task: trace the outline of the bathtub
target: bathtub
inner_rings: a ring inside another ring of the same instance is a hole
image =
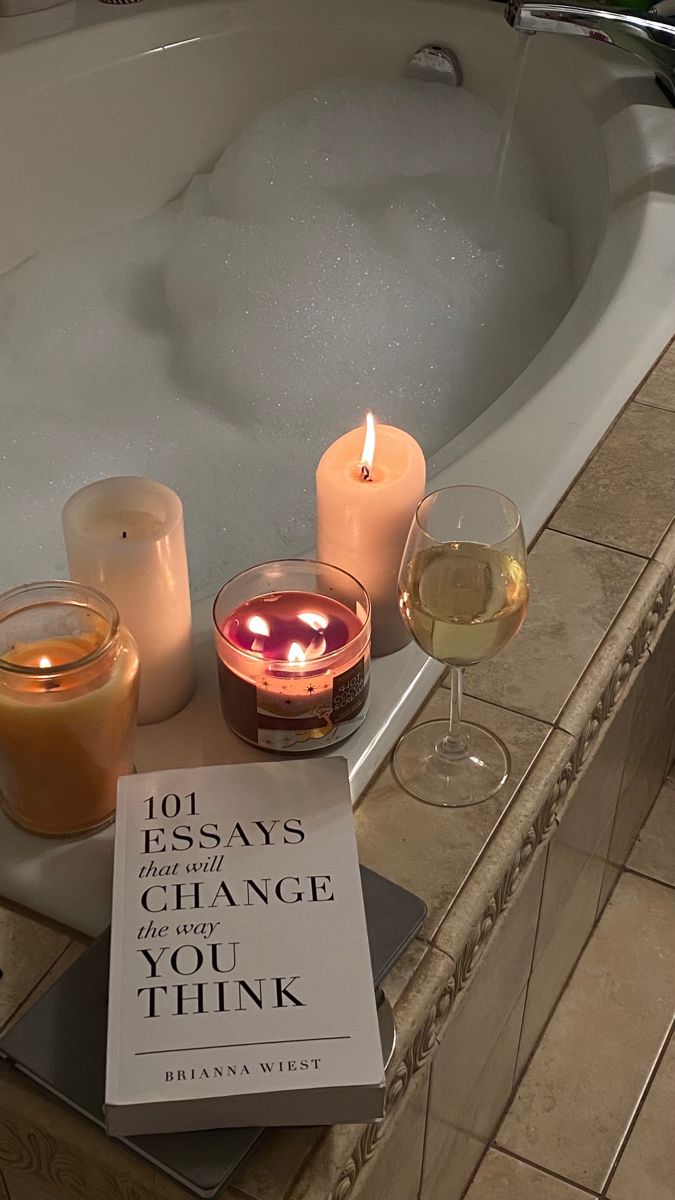
[[[0,21],[0,271],[42,248],[144,216],[178,195],[195,173],[212,165],[223,147],[260,108],[312,82],[334,75],[400,76],[411,53],[430,41],[452,46],[462,64],[465,85],[498,107],[503,103],[517,38],[495,3],[416,0],[155,0],[127,9],[76,0],[50,12]],[[511,387],[432,459],[429,472],[433,487],[468,481],[498,488],[517,500],[532,539],[668,340],[675,326],[675,115],[646,71],[627,56],[584,40],[540,36],[533,40],[516,119],[543,167],[553,217],[569,231],[576,298],[556,332]],[[0,881],[4,894],[93,933],[105,924],[111,832],[55,850],[7,826],[0,840]],[[137,769],[248,760],[256,754],[226,732],[218,710],[208,595],[194,608],[199,684],[193,703],[170,722],[140,730]],[[338,751],[347,757],[356,799],[440,674],[439,667],[411,646],[374,664],[371,707],[367,723]],[[91,884],[92,912],[74,919],[69,883],[73,871]]]

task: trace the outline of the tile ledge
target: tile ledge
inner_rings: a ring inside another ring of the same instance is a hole
[[[650,649],[651,640],[668,615],[674,594],[674,580],[661,563],[648,562],[558,716],[556,726],[579,740],[580,766],[590,747],[613,712],[633,675]]]
[[[627,683],[648,653],[650,642],[669,613],[675,590],[675,538],[673,542],[674,565],[670,573],[663,564],[645,559],[645,567],[574,690],[482,854],[447,911],[431,943],[432,950],[446,956],[452,974],[428,1014],[418,1010],[421,1025],[395,1079],[398,1092],[387,1117],[405,1093],[414,1074],[425,1064],[442,1036],[457,1001],[478,968],[489,941],[533,863],[536,852],[551,838],[565,809],[570,788],[585,763],[603,726],[612,716]],[[372,1156],[388,1124],[387,1118],[378,1126],[367,1126],[329,1192],[329,1200],[346,1200],[352,1194],[362,1167]],[[414,986],[416,971],[407,988]]]
[[[364,1126],[348,1156],[338,1167],[329,1191],[325,1191],[325,1169],[319,1161],[332,1132],[329,1128],[316,1146],[287,1195],[287,1200],[348,1200],[365,1165],[371,1160],[384,1136],[388,1133],[413,1079],[429,1062],[439,1041],[438,1016],[454,974],[455,963],[446,952],[435,946],[429,946],[395,1008],[397,1031],[397,1046],[393,1062],[387,1073],[385,1112],[384,1120]]]

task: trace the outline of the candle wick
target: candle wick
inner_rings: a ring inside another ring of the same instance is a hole
[[[127,532],[128,531],[124,530],[122,532],[122,538],[125,539],[127,538]]]
[[[371,481],[371,475],[369,466],[365,462],[360,465],[361,476],[363,481]]]

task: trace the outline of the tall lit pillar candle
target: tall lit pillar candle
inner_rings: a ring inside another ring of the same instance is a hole
[[[418,443],[407,433],[395,427],[375,423],[369,413],[366,429],[355,429],[342,436],[327,449],[320,461],[316,475],[317,527],[317,555],[320,560],[334,565],[354,575],[369,592],[372,608],[372,651],[375,656],[390,654],[410,641],[398,610],[397,581],[401,558],[414,512],[425,491],[426,475],[424,455]]]
[[[63,511],[63,526],[71,578],[96,587],[111,598],[119,610],[122,621],[134,636],[140,655],[140,676],[139,723],[145,724],[163,720],[178,712],[191,698],[195,684],[189,585],[182,504],[178,496],[163,484],[140,477],[115,477],[87,485],[68,500]]]

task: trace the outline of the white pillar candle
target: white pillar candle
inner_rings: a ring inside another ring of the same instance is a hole
[[[140,477],[117,477],[90,484],[73,495],[64,506],[63,525],[71,579],[95,586],[111,598],[119,611],[122,622],[132,633],[138,645],[140,660],[139,724],[162,721],[180,710],[189,700],[195,687],[189,586],[182,504],[178,496],[165,485]]]
[[[339,567],[355,576],[369,592],[372,606],[372,652],[381,657],[399,649],[410,640],[399,613],[397,583],[401,557],[415,510],[425,491],[426,473],[424,456],[418,443],[406,432],[388,425],[375,425],[369,413],[365,441],[363,428],[350,431],[331,445],[321,458],[316,475],[317,519],[317,555],[319,559]]]

